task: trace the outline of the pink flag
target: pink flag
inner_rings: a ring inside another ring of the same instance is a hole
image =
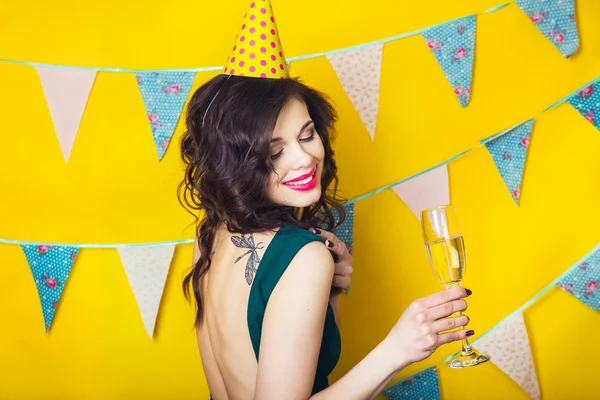
[[[73,144],[79,127],[97,71],[89,70],[67,69],[60,68],[35,66],[40,77],[43,89],[50,112],[65,161],[68,162]]]
[[[436,206],[449,204],[450,202],[447,166],[446,164],[412,178],[393,187],[393,190],[419,219],[421,210]]]

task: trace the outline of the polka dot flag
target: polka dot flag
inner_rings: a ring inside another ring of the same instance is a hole
[[[195,73],[183,71],[169,71],[167,72],[140,72],[136,73],[136,77],[139,89],[147,114],[147,118],[151,128],[153,137],[159,160],[163,157],[168,147],[195,77]]]
[[[569,98],[568,103],[572,105],[584,118],[599,130],[600,130],[600,84],[591,84]]]
[[[531,21],[539,30],[559,51],[564,57],[568,57],[578,49],[579,42],[578,37],[578,33],[576,24],[574,0],[516,0],[516,5],[524,11]]]
[[[475,38],[476,20],[475,16],[471,16],[463,18],[427,29],[422,35],[428,47],[436,58],[461,105],[464,107],[469,103],[471,92],[471,85],[475,45]]]
[[[516,127],[492,140],[484,139],[485,145],[514,201],[519,205],[522,178],[530,142],[533,123],[533,119]]]
[[[48,331],[53,320],[59,300],[64,289],[67,280],[80,248],[68,246],[32,245],[20,245],[26,257],[34,278],[38,291],[41,302],[46,331]]]
[[[557,283],[558,287],[571,294],[585,304],[597,311],[600,311],[600,290],[598,290],[600,283],[600,250],[597,250],[586,257],[584,261],[571,268],[570,272]]]
[[[346,213],[346,217],[344,221],[340,226],[336,228],[335,233],[338,238],[347,246],[350,252],[352,252],[353,244],[353,235],[354,213],[354,203],[348,203],[343,206]],[[336,222],[339,221],[339,214],[334,210]]]
[[[399,382],[383,390],[383,394],[390,400],[440,400],[440,393],[438,383],[438,377],[436,367],[432,367],[414,376]]]

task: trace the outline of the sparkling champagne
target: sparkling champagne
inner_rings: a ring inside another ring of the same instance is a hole
[[[426,243],[427,252],[433,271],[439,282],[447,288],[454,286],[460,285],[462,281],[466,266],[466,259],[464,243],[462,235],[455,235],[455,236]]]

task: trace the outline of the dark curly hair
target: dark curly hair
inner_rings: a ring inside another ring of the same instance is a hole
[[[304,228],[315,227],[331,230],[343,222],[345,214],[340,202],[336,199],[337,181],[337,169],[331,144],[337,114],[326,96],[303,84],[297,79],[267,79],[218,75],[199,88],[193,95],[187,107],[186,130],[181,139],[180,145],[182,159],[185,165],[185,176],[178,189],[180,204],[195,216],[197,225],[197,238],[201,254],[199,259],[183,280],[183,289],[188,300],[190,281],[197,305],[196,326],[202,319],[202,303],[200,293],[200,279],[211,266],[211,254],[217,228],[223,223],[230,233],[256,233],[275,229],[285,224],[293,224]],[[302,101],[306,106],[324,146],[324,159],[321,196],[317,203],[301,209],[275,204],[265,195],[269,176],[274,169],[270,152],[270,143],[277,119],[286,101],[292,98]],[[199,210],[205,213],[199,225]]]

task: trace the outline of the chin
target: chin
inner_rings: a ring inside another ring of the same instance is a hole
[[[272,200],[277,204],[294,207],[295,208],[304,208],[313,205],[318,202],[321,196],[321,189],[320,185],[318,185],[308,192],[296,192],[290,193],[291,190],[287,188],[283,189],[288,193],[281,193],[279,196],[275,195],[272,196]]]
[[[315,204],[319,201],[320,197],[320,188],[316,193],[308,195],[304,198],[293,199],[291,203],[292,203],[295,208],[303,208],[308,207]]]

